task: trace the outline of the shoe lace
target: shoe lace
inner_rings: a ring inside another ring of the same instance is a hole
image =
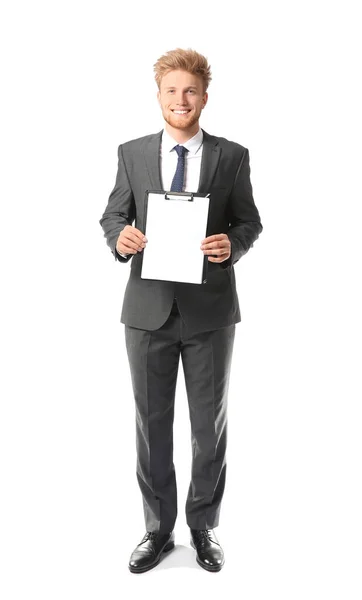
[[[199,530],[198,532],[198,536],[200,544],[205,544],[206,540],[210,540],[212,538],[210,538],[212,530],[210,529],[206,530]]]
[[[151,531],[147,531],[142,541],[145,541],[149,540],[153,541],[156,540],[157,536],[158,536],[158,532]]]

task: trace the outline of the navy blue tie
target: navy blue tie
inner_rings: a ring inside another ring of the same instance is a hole
[[[171,185],[171,191],[182,192],[183,190],[184,181],[185,159],[185,153],[189,150],[183,146],[177,145],[174,147],[178,155],[178,159],[176,171]]]

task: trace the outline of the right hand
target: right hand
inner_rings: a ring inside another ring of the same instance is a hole
[[[130,225],[126,225],[119,235],[116,246],[117,251],[121,253],[128,254],[135,254],[139,251],[142,251],[146,245],[147,241],[145,242],[143,241],[144,235],[140,230]]]

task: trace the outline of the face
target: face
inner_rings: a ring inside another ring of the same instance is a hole
[[[171,128],[191,132],[199,128],[198,121],[202,110],[206,104],[208,96],[207,92],[203,93],[203,83],[201,77],[189,73],[181,70],[172,70],[162,77],[159,91],[157,97],[165,120]]]

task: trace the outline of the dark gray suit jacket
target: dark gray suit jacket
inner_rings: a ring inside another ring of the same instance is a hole
[[[161,190],[160,146],[162,131],[126,142],[118,147],[118,169],[115,185],[109,197],[107,206],[99,222],[103,229],[105,238],[116,260],[126,263],[131,260],[129,280],[126,287],[120,322],[133,327],[148,330],[160,329],[169,316],[174,297],[176,295],[180,312],[188,333],[197,333],[221,328],[241,321],[240,312],[233,265],[248,251],[263,229],[253,198],[252,186],[250,180],[249,152],[247,148],[221,137],[212,136],[203,130],[203,148],[199,186],[198,190],[186,190],[210,194],[209,212],[206,237],[225,232],[231,241],[231,255],[228,260],[221,263],[208,262],[207,282],[203,284],[191,284],[141,279],[140,275],[144,251],[131,254],[126,258],[121,257],[116,250],[116,243],[120,233],[126,225],[132,225],[145,233],[145,190]]]

